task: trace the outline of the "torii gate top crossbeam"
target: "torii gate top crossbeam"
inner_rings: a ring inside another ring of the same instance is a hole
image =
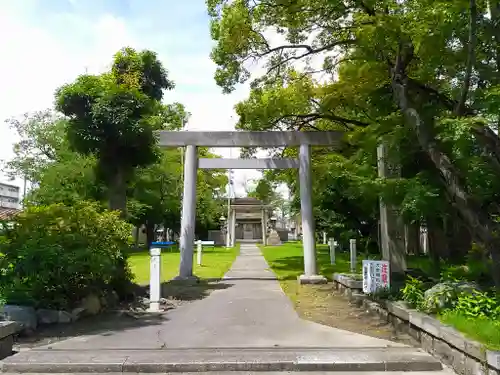
[[[214,147],[278,147],[308,145],[313,146],[338,146],[343,135],[343,132],[337,131],[310,131],[306,132],[296,131],[159,131],[159,145],[165,147],[175,147],[193,145],[193,146]]]

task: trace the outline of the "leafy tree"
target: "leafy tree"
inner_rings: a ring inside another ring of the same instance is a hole
[[[28,195],[27,204],[50,205],[57,202],[71,207],[82,201],[97,201],[103,208],[107,193],[105,184],[96,175],[96,157],[92,155],[84,155],[71,150],[66,131],[67,121],[48,110],[25,115],[21,120],[11,120],[21,139],[15,146],[15,157],[6,163],[7,171],[13,175],[22,176],[29,173],[30,179],[37,184]],[[151,241],[155,225],[161,225],[176,230],[180,224],[182,185],[182,155],[180,149],[170,148],[156,151],[159,156],[156,162],[145,167],[138,167],[127,189],[129,222],[139,226],[145,224]],[[198,207],[197,230],[202,233],[217,227],[219,219],[223,212],[218,200],[223,187],[227,182],[225,175],[219,171],[200,170],[197,187]],[[167,129],[173,130],[181,128],[188,120],[189,114],[181,103],[162,105],[159,111],[165,122],[161,125]],[[202,157],[216,157],[203,148],[198,151]]]
[[[168,78],[167,73],[154,53],[150,51],[137,52],[130,48],[124,48],[115,55],[111,71],[98,76],[84,75],[77,78],[73,83],[62,86],[56,93],[56,109],[68,117],[68,139],[72,147],[82,154],[95,156],[97,161],[97,175],[108,187],[109,208],[120,210],[125,216],[126,206],[127,182],[132,178],[135,168],[155,163],[156,157],[154,130],[160,129],[173,112],[162,106],[160,102],[163,96],[163,90],[171,89],[175,86]]]
[[[6,120],[8,125],[15,130],[20,140],[14,144],[13,149],[14,153],[14,157],[5,163],[4,170],[10,178],[19,177],[25,178],[32,182],[39,183],[42,177],[42,172],[50,163],[62,160],[71,153],[65,132],[66,124],[66,120],[48,108],[47,110],[24,114],[21,118],[13,118]]]
[[[263,179],[259,179],[256,185],[253,189],[249,191],[248,196],[258,199],[265,204],[269,204],[277,199],[277,195],[275,190],[276,186],[273,186],[272,182],[265,178],[261,178]]]
[[[49,205],[55,203],[62,203],[66,205],[71,206],[83,200],[103,202],[106,197],[106,190],[103,184],[96,181],[95,170],[96,162],[94,158],[73,153],[71,158],[64,159],[47,165],[43,170],[37,186],[30,191],[26,198],[27,203],[33,205]]]
[[[500,288],[500,242],[498,221],[498,188],[500,144],[493,129],[499,124],[498,99],[500,35],[496,26],[500,19],[497,1],[462,0],[451,3],[443,1],[406,1],[384,0],[341,1],[319,0],[249,2],[245,1],[208,0],[208,8],[212,18],[212,37],[217,42],[211,56],[217,64],[216,80],[226,93],[250,76],[247,61],[254,59],[265,61],[266,74],[253,82],[253,92],[244,107],[249,110],[241,120],[249,126],[259,117],[277,118],[278,122],[270,122],[275,127],[291,124],[294,128],[308,126],[320,129],[344,128],[348,133],[346,140],[348,144],[362,134],[372,141],[387,142],[392,150],[392,162],[400,165],[403,176],[414,181],[416,189],[398,189],[399,179],[387,186],[393,197],[407,201],[401,207],[416,212],[434,202],[436,193],[444,193],[448,207],[444,209],[442,203],[425,213],[429,222],[453,212],[457,214],[472,234],[487,250],[493,262],[495,283]],[[293,91],[299,83],[289,84],[298,62],[302,64],[298,77],[307,80],[316,77],[317,68],[306,63],[312,59],[321,60],[323,77],[302,89]],[[274,42],[266,37],[271,30],[277,32],[281,40]],[[405,152],[419,162],[410,163],[404,156]],[[407,198],[410,193],[416,198],[416,206]],[[274,93],[289,92],[289,98]]]

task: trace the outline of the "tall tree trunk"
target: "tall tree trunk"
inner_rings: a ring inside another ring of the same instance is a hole
[[[381,251],[383,259],[390,261],[390,266],[391,276],[393,279],[404,278],[405,272],[407,268],[404,240],[404,225],[401,217],[393,205],[388,205],[381,199],[379,199],[380,225],[381,230],[380,233]],[[388,157],[388,152],[387,145],[380,143],[377,149],[378,175],[383,178],[396,178],[400,176],[400,165],[391,162]]]
[[[392,80],[393,95],[396,103],[405,117],[407,124],[414,129],[420,146],[429,156],[440,174],[447,192],[452,202],[469,228],[490,253],[493,261],[492,272],[496,288],[500,291],[500,239],[498,235],[500,227],[489,215],[467,191],[463,183],[462,176],[445,153],[441,151],[432,131],[433,127],[432,119],[426,118],[417,110],[417,106],[409,98],[418,96],[423,93],[413,87],[409,95],[411,83],[404,71],[404,65],[396,64]]]
[[[451,222],[449,226],[450,227],[447,236],[450,250],[450,257],[453,262],[461,262],[465,257],[472,246],[472,238],[470,233],[467,227],[458,219],[450,220]]]
[[[127,188],[127,183],[123,169],[118,168],[113,175],[110,180],[108,197],[109,201],[109,206],[110,210],[119,210],[122,218],[126,218],[127,214],[127,198],[126,194]]]

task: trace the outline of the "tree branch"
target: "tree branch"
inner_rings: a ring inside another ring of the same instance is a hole
[[[301,123],[308,123],[315,120],[324,119],[334,122],[342,124],[347,129],[351,130],[348,125],[353,125],[365,127],[370,124],[357,120],[344,118],[336,115],[331,114],[313,113],[308,114],[294,114],[286,115],[282,116],[273,123],[276,124],[284,120],[295,120]]]
[[[334,42],[319,48],[314,48],[309,45],[284,45],[272,48],[258,55],[259,59],[260,58],[264,57],[274,52],[283,52],[286,50],[291,50],[304,49],[307,51],[301,54],[289,56],[283,60],[273,65],[269,68],[267,72],[268,74],[276,69],[282,65],[293,60],[299,60],[311,55],[327,51],[339,46],[355,44],[356,41],[353,39],[347,39]]]

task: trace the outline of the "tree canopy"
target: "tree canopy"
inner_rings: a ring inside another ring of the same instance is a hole
[[[138,52],[130,48],[124,48],[115,55],[111,71],[100,75],[81,75],[73,83],[62,86],[56,93],[56,109],[67,117],[67,131],[69,143],[74,150],[82,154],[95,156],[97,162],[96,167],[97,176],[104,182],[108,189],[109,207],[126,213],[126,193],[127,185],[136,167],[147,166],[157,159],[154,131],[162,128],[172,115],[171,108],[165,108],[160,102],[163,96],[163,90],[171,90],[174,85],[155,53],[151,51]]]
[[[344,130],[343,146],[337,150],[316,150],[313,154],[316,169],[315,198],[334,204],[329,211],[348,220],[358,219],[366,223],[376,219],[378,197],[396,205],[407,223],[425,221],[428,226],[438,226],[443,230],[443,222],[451,219],[465,225],[472,238],[482,244],[491,258],[496,285],[500,287],[500,246],[498,216],[499,212],[500,143],[496,132],[499,121],[500,35],[499,31],[500,7],[496,0],[431,1],[359,0],[340,1],[322,0],[270,0],[255,2],[244,0],[207,0],[208,9],[212,18],[211,33],[216,43],[211,57],[218,67],[214,78],[225,92],[231,92],[237,84],[253,78],[250,97],[235,107],[240,117],[239,127],[245,129]],[[388,149],[387,162],[396,167],[394,178],[378,178],[376,147],[384,143]],[[264,74],[252,77],[251,69],[257,60],[264,68]],[[293,177],[286,172],[278,175],[294,189]],[[327,212],[320,205],[321,218]],[[284,154],[293,154],[295,150],[285,150]]]
[[[167,78],[167,74],[154,53],[149,51],[138,52],[125,47],[115,55],[113,66],[109,72],[96,76],[84,75],[56,91],[56,107],[7,120],[8,124],[16,131],[20,139],[14,146],[14,157],[5,163],[4,170],[10,177],[24,177],[32,183],[33,188],[25,199],[28,206],[61,203],[72,207],[82,201],[96,202],[101,208],[108,207],[120,210],[125,219],[139,227],[145,224],[148,241],[152,241],[155,227],[160,226],[178,231],[180,220],[182,188],[182,151],[174,148],[161,149],[157,146],[154,131],[161,129],[178,130],[188,121],[190,114],[181,103],[161,103],[163,89],[174,89],[174,82]],[[220,195],[227,181],[226,176],[219,171],[199,170],[197,189],[197,232],[204,233],[210,229],[218,228],[223,209],[219,203]],[[208,149],[200,148],[198,152],[201,157],[215,157]]]

